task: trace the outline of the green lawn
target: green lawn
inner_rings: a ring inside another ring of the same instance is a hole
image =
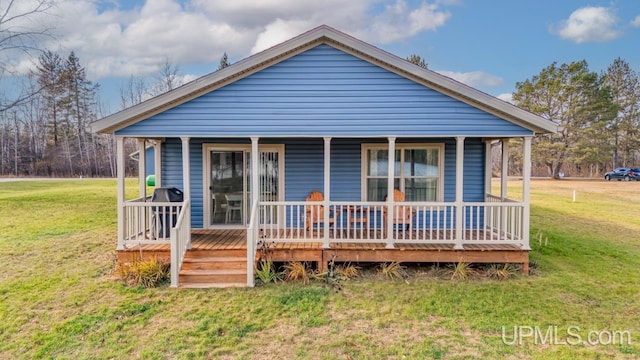
[[[536,264],[537,275],[501,281],[482,279],[453,281],[417,272],[408,282],[385,280],[372,276],[344,283],[340,291],[320,283],[271,285],[249,289],[145,289],[124,287],[112,274],[116,234],[115,181],[105,180],[0,183],[0,264],[0,358],[135,358],[154,359],[177,358],[288,358],[321,359],[508,358],[513,359],[640,358],[640,182],[538,181],[532,182],[532,259]],[[577,338],[567,336],[568,329],[586,339],[590,331],[600,332],[629,331],[632,344],[560,344]],[[557,327],[558,337],[544,344],[524,337],[521,344],[507,345],[502,340],[503,327],[510,342],[516,326],[536,328],[545,333],[549,327]],[[577,190],[577,202],[572,202],[572,191]],[[519,193],[517,182],[509,194]],[[138,188],[132,181],[127,187],[133,191]]]

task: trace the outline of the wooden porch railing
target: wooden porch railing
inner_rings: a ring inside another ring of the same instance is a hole
[[[171,287],[178,287],[179,283],[179,275],[187,249],[190,248],[191,226],[191,217],[190,204],[189,200],[185,200],[180,210],[175,226],[170,228],[171,253],[171,266],[170,270],[171,282]]]
[[[259,224],[252,222],[251,230],[257,235],[274,242],[377,243],[456,244],[457,214],[456,204],[451,202],[396,202],[391,210],[386,202],[328,202],[329,222],[325,222],[325,202],[259,202],[258,207]],[[470,202],[462,204],[462,244],[519,244],[524,246],[523,227],[523,202],[502,201],[478,202]],[[393,217],[391,229],[386,220],[389,215]]]
[[[149,244],[170,243],[170,227],[176,223],[177,218],[183,206],[183,202],[151,202],[151,196],[144,198],[139,198],[124,202],[123,206],[125,214],[124,237],[121,241],[125,247],[138,244]]]
[[[524,221],[524,208],[525,204],[509,198],[494,195],[490,194],[486,194],[486,201],[492,205],[489,205],[490,210],[486,213],[487,219],[486,224],[492,229],[494,233],[499,234],[503,241],[508,241],[520,243],[525,247],[530,246],[526,242],[523,231]],[[499,206],[495,206],[495,204],[510,204],[511,206],[507,205]]]

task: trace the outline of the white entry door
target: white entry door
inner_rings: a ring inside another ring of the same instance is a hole
[[[203,166],[204,172],[204,223],[206,228],[231,227],[246,227],[249,223],[251,207],[250,201],[251,197],[251,148],[247,145],[230,145],[213,144],[204,146]],[[283,145],[260,145],[259,166],[260,201],[280,201],[284,199],[283,157],[284,149]]]

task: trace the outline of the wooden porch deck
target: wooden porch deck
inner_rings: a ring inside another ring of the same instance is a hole
[[[273,261],[311,261],[318,262],[319,268],[325,268],[328,261],[332,259],[337,262],[459,262],[482,263],[520,263],[523,267],[523,272],[528,273],[528,252],[513,244],[465,244],[463,250],[454,249],[454,245],[444,243],[424,244],[396,243],[394,249],[387,249],[385,243],[343,242],[330,242],[330,248],[325,249],[321,241],[315,242],[280,242],[269,244],[269,250]],[[192,252],[232,252],[239,253],[246,250],[246,229],[226,229],[204,230],[192,230]],[[169,259],[170,244],[145,244],[132,246],[117,252],[120,260],[142,253],[144,257],[149,256],[156,256]]]

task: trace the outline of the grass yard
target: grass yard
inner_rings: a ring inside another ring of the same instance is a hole
[[[640,182],[568,181],[533,181],[532,186],[532,259],[537,265],[537,274],[529,277],[519,276],[506,281],[481,279],[453,281],[418,273],[405,282],[370,278],[347,281],[339,292],[318,282],[308,285],[284,283],[248,289],[147,289],[126,287],[112,276],[116,232],[115,181],[108,180],[0,182],[0,264],[0,358],[147,359],[186,358],[416,359],[499,358],[513,359],[640,358]],[[502,328],[511,342],[515,326],[537,328],[545,335],[548,329],[557,329],[557,336],[541,344],[528,337],[512,345],[503,343]],[[629,331],[632,343],[568,345],[579,337],[586,341],[590,331],[600,333],[602,342],[607,342],[606,332]],[[520,186],[514,182],[509,194],[517,194]],[[572,191],[577,191],[577,202],[572,202]],[[127,189],[138,189],[134,182]]]

